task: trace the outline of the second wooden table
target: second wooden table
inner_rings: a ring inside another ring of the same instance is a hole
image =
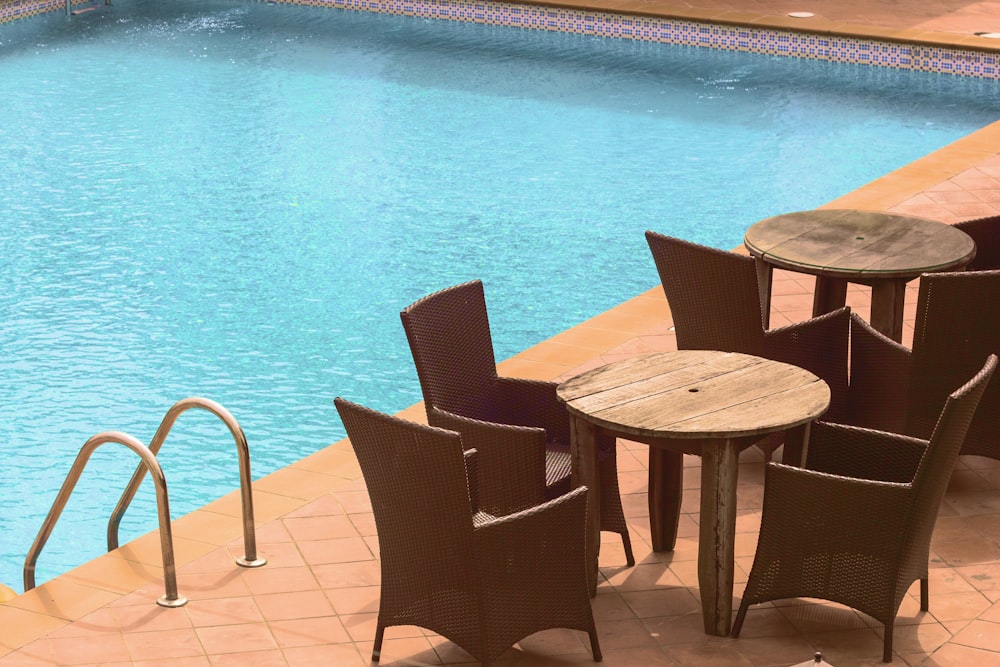
[[[772,269],[776,267],[816,275],[813,311],[814,317],[845,305],[847,286],[849,281],[872,286],[872,297],[870,321],[874,328],[900,343],[902,334],[904,296],[906,283],[924,273],[962,269],[975,255],[975,244],[967,234],[947,224],[924,218],[873,211],[841,209],[819,209],[784,214],[762,220],[749,227],[744,239],[745,246],[758,261],[758,275],[764,313],[769,313]]]

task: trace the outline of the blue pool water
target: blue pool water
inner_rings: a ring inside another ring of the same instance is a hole
[[[80,445],[99,430],[123,430],[147,443],[168,406],[185,396],[204,395],[225,405],[241,422],[251,446],[255,477],[273,471],[344,436],[331,401],[337,394],[391,412],[419,401],[419,391],[397,312],[429,291],[478,277],[485,281],[499,358],[505,358],[657,284],[642,232],[650,228],[721,247],[736,247],[747,225],[770,214],[818,206],[1000,117],[996,83],[611,40],[315,9],[213,0],[115,0],[114,6],[67,20],[61,13],[0,26],[0,435],[0,580],[19,588],[24,557]],[[134,464],[131,455],[107,446],[97,451],[38,565],[39,582],[102,553],[105,521]],[[206,413],[183,416],[161,455],[176,517],[238,485],[235,450],[226,431]],[[122,528],[123,542],[156,527],[153,493],[147,482]]]

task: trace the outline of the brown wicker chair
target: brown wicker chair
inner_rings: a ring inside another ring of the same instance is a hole
[[[455,432],[400,420],[339,398],[334,400],[362,470],[372,504],[378,537],[381,566],[381,593],[372,662],[378,662],[386,627],[416,624],[448,638],[487,666],[516,642],[540,630],[561,627],[588,632],[594,661],[602,659],[590,602],[585,555],[586,486],[541,505],[498,519],[477,507],[476,450],[463,452],[463,446],[475,447],[478,443]]]
[[[972,261],[965,267],[966,271],[994,270],[1000,269],[1000,216],[990,216],[958,222],[953,225],[968,234],[974,241],[976,245],[976,254]]]
[[[664,289],[673,319],[678,349],[705,349],[750,354],[797,365],[810,371],[827,382],[831,390],[831,404],[823,419],[837,421],[843,417],[847,408],[850,311],[846,307],[800,323],[765,331],[754,258],[704,246],[647,230],[646,237]],[[782,442],[779,434],[757,444],[769,455]]]
[[[997,357],[991,354],[977,374],[948,397],[929,441],[851,426],[817,423],[813,426],[805,469],[773,463],[767,464],[761,526],[755,558],[731,633],[738,637],[749,605],[792,597],[820,598],[847,605],[870,616],[885,625],[883,661],[891,662],[894,620],[902,599],[913,582],[920,580],[921,610],[928,610],[928,561],[930,540],[938,510],[966,432],[988,382],[997,365]]]
[[[541,458],[526,459],[525,481],[545,479],[539,491],[550,499],[567,492],[571,488],[570,429],[569,414],[557,397],[555,382],[498,376],[482,281],[476,280],[444,289],[419,299],[401,312],[401,318],[416,367],[430,424],[464,433],[477,424],[490,423],[542,428],[546,436]],[[600,452],[601,498],[601,528],[621,535],[628,566],[634,565],[634,558],[620,497],[615,447],[606,447]],[[483,483],[498,491],[502,484],[487,482],[493,475],[494,463],[510,455],[505,450],[496,451],[484,444],[481,449]],[[484,490],[484,497],[501,502],[499,495]]]
[[[912,351],[880,334],[856,317],[852,324],[849,408],[844,423],[904,434],[927,439],[935,426],[934,415],[938,414],[947,397],[947,388],[956,386],[975,372],[988,354],[1000,352],[1000,271],[975,271],[969,272],[925,274],[920,279]],[[1000,460],[1000,384],[992,383],[986,388],[980,408],[969,428],[960,454],[984,456]]]

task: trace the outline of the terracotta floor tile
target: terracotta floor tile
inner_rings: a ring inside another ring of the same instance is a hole
[[[638,618],[642,619],[659,616],[678,616],[699,611],[701,607],[697,597],[692,591],[685,587],[666,587],[655,590],[637,591],[625,591],[621,593],[622,597]]]
[[[190,656],[192,657],[170,658],[147,660],[142,660],[125,663],[119,667],[208,667],[212,664],[207,656]],[[116,667],[115,665],[105,664],[99,667]]]
[[[985,650],[1000,652],[1000,624],[981,620],[975,620],[958,633],[953,639],[954,643]]]
[[[373,641],[377,625],[377,612],[366,612],[355,614],[342,614],[338,616],[353,642],[366,641]],[[421,630],[412,626],[395,626],[386,629],[386,634],[392,634],[392,636],[415,636],[424,634]]]
[[[255,595],[262,595],[274,593],[290,592],[315,589],[318,584],[310,569],[303,567],[270,568],[266,567],[247,571],[243,579],[244,579],[247,590]]]
[[[310,618],[297,618],[292,620],[274,621],[269,622],[270,629],[279,647],[285,648],[326,644],[335,644],[346,643],[354,641],[348,633],[338,616],[329,615],[324,617]]]
[[[797,628],[780,609],[768,604],[749,606],[740,635],[740,639],[751,639],[755,638],[799,636]]]
[[[272,545],[276,543],[287,543],[292,542],[292,538],[285,527],[283,521],[271,521],[257,528],[256,535],[258,541],[258,545]]]
[[[911,654],[919,653],[928,654],[932,653],[951,639],[951,634],[943,625],[936,623],[923,623],[919,624],[898,626],[894,630],[893,639],[893,648],[895,652]]]
[[[297,567],[305,565],[305,561],[296,543],[291,542],[276,542],[266,543],[260,546],[258,550],[258,555],[266,559],[268,563],[263,567],[274,567],[278,568]]]
[[[49,632],[47,636],[51,638],[83,636],[93,634],[120,633],[119,624],[114,614],[114,608],[109,606],[96,610],[76,621],[68,623]]]
[[[745,658],[753,665],[780,665],[787,661],[791,656],[810,656],[816,652],[810,641],[797,635],[766,636],[753,638],[746,637],[742,635],[735,647],[741,656]]]
[[[227,653],[260,651],[274,649],[277,645],[274,638],[265,624],[257,623],[242,624],[197,628],[195,631],[207,655],[217,655]]]
[[[604,621],[615,621],[635,618],[635,614],[617,590],[609,586],[599,586],[597,594],[592,600],[592,608],[596,623],[599,627]]]
[[[381,654],[380,665],[437,665],[444,664],[428,638],[424,636],[417,637],[389,638],[384,639]]]
[[[377,534],[374,514],[370,513],[354,513],[349,515],[350,520],[358,534],[362,536],[374,536]]]
[[[255,603],[266,621],[313,618],[333,615],[333,608],[324,592],[320,590],[310,590],[290,593],[277,593],[255,596]]]
[[[202,646],[193,628],[171,630],[162,630],[146,632],[133,632],[124,634],[123,639],[133,660],[156,660],[168,658],[178,658],[205,655]]]
[[[191,621],[186,612],[190,611],[188,607],[180,608],[165,608],[158,605],[143,604],[113,607],[109,608],[112,612],[115,623],[122,632],[136,632],[179,629],[191,627]]]
[[[305,561],[311,565],[318,565],[335,563],[365,561],[371,559],[373,555],[366,542],[362,537],[351,537],[306,541],[301,541],[297,543]]]
[[[1000,623],[1000,603],[992,602],[990,608],[980,615],[980,620],[988,621],[996,623]]]
[[[97,634],[84,636],[51,638],[47,640],[54,662],[65,665],[74,665],[129,660],[131,655],[121,634]]]
[[[778,605],[782,612],[789,621],[804,634],[813,634],[867,628],[869,623],[857,612],[846,607],[832,603],[809,601],[805,604]]]
[[[1000,547],[984,539],[980,536],[970,536],[961,539],[957,538],[950,540],[942,540],[935,543],[934,548],[935,553],[945,561],[948,566],[957,567],[978,563],[1000,561]]]
[[[1000,593],[1000,563],[982,563],[974,565],[970,565],[954,568],[956,572],[979,591],[986,595],[990,600],[989,592]]]
[[[343,511],[349,514],[358,513],[371,513],[372,510],[370,501],[366,491],[362,490],[356,490],[352,491],[346,490],[335,494],[335,499],[343,509]]]
[[[977,667],[1000,667],[1000,653],[982,650],[953,643],[949,643],[936,651],[929,659],[920,663],[921,667],[969,667],[973,665]]]
[[[580,631],[567,629],[550,629],[535,633],[523,639],[517,643],[517,648],[524,653],[539,657],[548,656],[582,656],[590,660],[591,648],[589,637],[586,633]]]
[[[208,627],[262,622],[264,618],[261,613],[254,598],[249,596],[222,598],[200,600],[195,604],[189,604],[184,608],[190,623],[193,627]]]
[[[334,665],[345,667],[365,666],[369,665],[368,655],[362,656],[356,647],[350,644],[337,644],[333,645],[313,646],[284,649],[284,653],[289,665],[297,667],[306,667],[310,665]]]
[[[932,596],[930,606],[930,612],[938,621],[956,621],[969,620],[978,617],[992,607],[992,603],[981,593],[977,591],[966,593],[940,593]]]
[[[737,648],[733,643],[711,642],[697,642],[689,644],[679,644],[671,646],[668,654],[672,664],[681,667],[752,667],[752,663],[747,658],[740,654]]]
[[[336,589],[326,591],[328,597],[337,613],[341,615],[353,615],[378,611],[380,591],[378,586],[370,586],[366,587],[357,587],[345,589]]]
[[[119,596],[109,591],[104,591],[81,585],[64,578],[58,578],[39,585],[35,588],[5,603],[7,606],[66,620],[76,620],[112,602]]]
[[[806,639],[815,646],[815,650],[821,651],[825,660],[835,666],[840,665],[874,667],[882,664],[882,657],[883,641],[881,631],[868,628],[859,628],[855,630],[840,630],[806,635]]]
[[[298,542],[304,541],[354,537],[357,536],[357,532],[347,515],[325,516],[288,518],[283,521],[291,537]]]
[[[235,557],[228,547],[218,547],[185,565],[183,570],[187,573],[198,573],[209,572],[218,573],[225,572],[227,573],[232,571],[234,567]],[[245,554],[241,548],[236,551],[242,556]]]
[[[97,558],[67,573],[64,579],[90,587],[112,591],[119,594],[131,591],[147,583],[163,581],[163,574],[162,565],[152,565],[128,561],[112,556]]]
[[[193,601],[217,598],[246,596],[250,593],[244,578],[246,574],[259,571],[240,568],[234,564],[233,569],[223,572],[204,572],[188,573],[184,570],[178,573],[178,592]],[[268,570],[266,566],[260,570]]]
[[[631,591],[660,590],[667,588],[676,588],[681,586],[680,582],[667,566],[661,562],[646,563],[638,562],[634,567],[624,568],[613,574],[606,572],[606,580],[621,592]]]
[[[265,650],[230,653],[210,656],[210,666],[215,667],[288,667],[294,663],[289,662],[280,650]],[[302,663],[303,667],[307,663]]]
[[[7,653],[4,657],[0,657],[0,665],[7,667],[33,667],[50,666],[55,664],[48,640],[44,639],[34,642],[30,645],[18,650]]]
[[[321,587],[327,589],[345,588],[359,586],[371,586],[380,584],[381,570],[379,562],[374,560],[367,561],[318,565],[312,566],[312,570]]]

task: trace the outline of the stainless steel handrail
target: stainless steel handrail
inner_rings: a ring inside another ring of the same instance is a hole
[[[95,434],[82,446],[26,558],[23,575],[25,592],[35,587],[35,568],[39,554],[47,541],[83,470],[92,453],[101,445],[112,442],[124,445],[136,453],[141,458],[140,469],[150,471],[156,488],[165,589],[165,594],[156,601],[163,607],[177,607],[185,605],[188,599],[178,595],[166,480],[154,453],[134,437],[121,432],[108,431]]]
[[[200,397],[191,397],[177,402],[168,411],[152,439],[149,448],[153,455],[157,455],[171,429],[179,416],[188,409],[197,408],[207,410],[215,415],[227,426],[237,445],[240,471],[244,542],[245,557],[236,559],[237,564],[243,567],[259,567],[266,564],[266,559],[257,557],[249,456],[249,448],[244,433],[235,418],[221,405],[209,399]],[[118,548],[118,529],[123,516],[134,497],[146,472],[146,468],[140,464],[137,468],[109,520],[107,532],[108,551]]]

